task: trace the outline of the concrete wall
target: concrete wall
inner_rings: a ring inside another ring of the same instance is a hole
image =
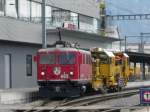
[[[35,24],[28,22],[23,21],[19,21],[19,20],[6,17],[1,17],[0,15],[0,40],[6,40],[15,41],[19,42],[18,41],[30,43],[42,43],[42,33],[41,24]]]
[[[89,16],[96,18],[99,18],[99,6],[97,1],[99,0],[47,0],[47,4],[52,6],[57,7],[68,10],[78,13]],[[33,1],[42,2],[42,0],[31,0]]]
[[[8,42],[0,42],[0,88],[4,88],[5,87],[4,83],[5,85],[4,68],[4,55],[7,54],[11,54],[11,68],[12,84],[12,88],[29,87],[33,87],[37,86],[36,79],[36,65],[33,61],[32,64],[32,76],[27,76],[26,73],[26,55],[35,55],[36,51],[40,48],[36,46],[26,45],[24,43],[24,45],[13,43],[15,44]]]

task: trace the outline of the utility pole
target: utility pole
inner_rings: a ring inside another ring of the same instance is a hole
[[[42,48],[47,48],[47,44],[46,31],[46,27],[45,14],[45,10],[46,0],[42,0]]]
[[[125,38],[125,53],[127,49],[127,39],[126,41],[127,37],[126,35]]]
[[[140,33],[141,39],[141,44],[140,48],[141,46],[140,52],[143,53],[144,53],[144,44],[143,37],[143,33]]]

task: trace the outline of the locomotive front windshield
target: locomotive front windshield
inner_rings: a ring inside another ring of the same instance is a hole
[[[75,59],[76,57],[74,53],[62,52],[63,53],[55,54],[56,53],[50,54],[40,54],[40,64],[51,64],[49,65],[54,64],[59,64],[63,65],[67,64],[65,65],[70,64],[75,64]]]
[[[103,53],[100,53],[99,57],[100,55],[100,63],[104,64],[108,64],[109,63],[109,59],[106,53],[102,52]]]
[[[61,65],[68,64],[75,64],[75,54],[73,53],[61,53],[59,56],[59,64],[63,64]]]
[[[55,64],[55,59],[56,55],[54,54],[41,54],[40,57],[40,64]]]

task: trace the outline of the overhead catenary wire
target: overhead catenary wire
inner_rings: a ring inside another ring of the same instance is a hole
[[[127,12],[130,14],[137,14],[135,12],[126,8],[121,7],[109,1],[108,3],[107,1],[108,4],[116,8],[117,9]]]

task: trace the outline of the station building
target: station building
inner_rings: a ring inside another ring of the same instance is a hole
[[[33,61],[33,57],[37,50],[42,47],[42,38],[41,9],[42,4],[41,0],[0,0],[0,89],[14,88],[29,87],[37,87],[36,76],[36,65]],[[100,36],[100,25],[101,21],[99,18],[99,10],[98,1],[94,0],[89,1],[85,0],[47,0],[46,7],[46,18],[45,16],[46,21],[47,31],[47,44],[50,45],[54,43],[55,41],[59,39],[58,34],[57,27],[62,27],[61,33],[62,35],[62,39],[71,42],[76,42],[83,48],[88,48],[97,46],[98,47],[107,48],[111,48],[113,42],[119,40],[111,37],[104,37]]]

